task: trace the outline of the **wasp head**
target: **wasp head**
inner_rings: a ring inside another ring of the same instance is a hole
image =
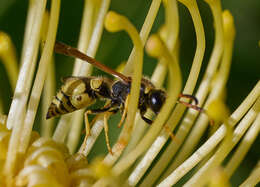
[[[163,90],[157,89],[153,89],[149,91],[148,96],[148,107],[156,114],[158,114],[161,108],[164,103],[166,98],[166,94]]]

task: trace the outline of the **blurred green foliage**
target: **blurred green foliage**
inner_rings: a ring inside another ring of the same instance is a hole
[[[232,111],[239,105],[260,78],[260,49],[258,45],[260,38],[260,0],[241,1],[230,0],[221,2],[223,9],[229,9],[234,16],[236,28],[236,36],[231,70],[227,88],[227,101],[228,105]],[[26,16],[29,1],[0,0],[0,30],[8,33],[11,37],[16,47],[19,60],[22,46]],[[127,59],[132,47],[132,42],[126,34],[121,32],[113,34],[104,31],[96,58],[114,69],[121,62]],[[84,0],[73,1],[73,7],[71,1],[62,1],[61,7],[60,20],[57,37],[59,41],[62,41],[76,47],[79,33]],[[196,46],[195,35],[191,19],[186,8],[179,3],[181,29],[180,30],[181,46],[180,55],[182,71],[185,79],[189,72]],[[140,30],[150,5],[151,0],[111,0],[111,9],[123,14],[128,17],[139,30]],[[204,61],[204,65],[201,74],[203,74],[211,52],[214,40],[214,34],[212,18],[210,10],[207,4],[202,0],[198,0],[198,2],[205,29],[206,39],[206,51]],[[256,145],[260,143],[259,137],[248,154],[248,156],[241,166],[243,169],[232,178],[232,183],[235,187],[246,177],[259,158],[260,152]],[[5,106],[4,110],[7,114],[11,102],[12,94],[8,79],[2,64],[0,64],[0,96],[3,100]],[[61,77],[70,75],[73,63],[66,63],[73,60],[67,57],[63,57],[59,55],[56,61],[56,68],[57,72],[56,76],[57,84],[59,87]],[[144,75],[151,75],[153,69],[156,61],[145,55],[144,63]],[[156,32],[164,20],[164,11],[162,6],[155,23],[152,32]],[[100,74],[100,71],[95,70],[93,74]]]

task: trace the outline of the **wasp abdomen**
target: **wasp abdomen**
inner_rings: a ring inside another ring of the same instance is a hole
[[[91,104],[92,104],[95,99],[95,97],[91,94],[90,90],[89,79],[85,79],[78,77],[69,77],[65,79],[65,83],[61,88],[57,94],[52,101],[47,113],[46,118],[47,119],[64,114],[69,113],[74,111],[85,107]]]
[[[76,110],[77,110],[77,108],[73,106],[73,105],[70,101],[70,97],[67,95],[61,90],[60,90],[57,95],[56,95],[52,101],[52,102],[48,110],[46,117],[46,119],[68,113],[72,112]]]
[[[47,112],[46,119],[75,111],[76,110],[84,108],[89,106],[95,102],[97,98],[109,99],[111,94],[110,90],[110,86],[112,81],[108,79],[100,77],[75,77],[71,76],[64,79],[64,84],[61,89],[54,98]]]

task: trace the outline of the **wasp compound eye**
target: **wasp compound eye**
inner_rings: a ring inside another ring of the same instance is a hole
[[[151,90],[149,94],[148,99],[149,106],[152,110],[153,112],[157,114],[160,110],[165,101],[166,97],[166,93],[164,91],[160,90]]]

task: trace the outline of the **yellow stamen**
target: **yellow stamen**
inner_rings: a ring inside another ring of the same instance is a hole
[[[176,101],[181,88],[181,74],[179,66],[175,58],[171,54],[165,45],[158,37],[158,36],[153,35],[147,43],[147,45],[146,49],[148,49],[150,54],[151,51],[154,52],[154,50],[150,50],[150,43],[154,44],[154,43],[158,42],[159,47],[155,47],[162,53],[159,53],[155,52],[155,55],[161,55],[160,57],[164,58],[168,62],[169,70],[170,81],[169,88],[169,94],[164,105],[161,110],[154,123],[142,140],[133,150],[115,165],[113,169],[116,174],[117,175],[121,173],[133,164],[133,163],[143,152],[147,150],[148,146],[150,145],[161,129],[171,110]],[[154,45],[151,46],[154,47]]]
[[[95,161],[94,159],[90,166],[91,170],[93,171],[95,176],[98,178],[107,177],[112,175],[112,173],[110,172],[112,172],[110,167],[103,162],[103,158],[95,158]]]
[[[59,17],[60,5],[60,0],[58,0],[54,2],[52,1],[51,7],[50,18],[46,40],[43,50],[41,58],[39,62],[39,66],[36,75],[30,98],[28,105],[28,108],[25,116],[24,123],[25,125],[22,134],[20,138],[21,144],[20,142],[20,147],[19,151],[23,153],[25,152],[28,145],[29,141],[30,134],[32,130],[33,124],[37,110],[40,100],[41,93],[43,88],[44,82],[46,76],[47,70],[48,65],[51,61],[54,45],[55,43],[57,30]]]
[[[46,0],[42,1],[31,1],[30,9],[31,8],[35,10],[28,10],[33,12],[31,22],[35,24],[33,30],[31,26],[27,25],[29,27],[26,30],[29,34],[28,33],[25,35],[29,37],[27,39],[24,43],[24,48],[22,56],[22,63],[20,70],[14,95],[9,112],[7,122],[7,128],[13,128],[11,137],[9,143],[6,162],[5,163],[5,169],[4,169],[6,176],[6,181],[10,183],[11,186],[12,180],[16,169],[17,154],[20,144],[20,139],[23,127],[23,121],[26,109],[26,103],[29,95],[31,84],[32,77],[34,72],[34,68],[39,44],[40,28],[44,11],[46,4]]]
[[[156,18],[157,13],[158,13],[161,2],[161,0],[153,0],[151,4],[150,8],[148,12],[143,25],[141,29],[140,34],[139,34],[143,44],[144,45],[149,35],[154,22]],[[128,59],[128,63],[127,63],[125,68],[123,72],[125,74],[130,76],[134,69],[133,62],[134,64],[134,60],[136,53],[136,49],[135,46],[132,50],[130,55]]]
[[[78,43],[78,49],[89,54],[89,52],[88,48],[90,48],[89,44],[91,40],[91,36],[93,35],[93,30],[99,37],[98,33],[103,30],[102,29],[102,24],[97,24],[98,19],[99,17],[99,23],[101,20],[101,16],[103,11],[102,21],[103,23],[103,18],[107,10],[105,9],[104,8],[102,12],[101,6],[102,2],[101,0],[86,0],[84,3],[83,17],[82,18],[80,33]],[[77,111],[71,116],[73,123],[69,132],[68,137],[67,144],[69,148],[71,153],[74,153],[78,145],[80,138],[82,124],[83,118],[83,110],[79,110],[81,111]],[[80,72],[82,67],[86,67],[86,72],[91,73],[91,66],[83,62],[79,59],[75,59],[75,63],[72,75],[80,75]],[[103,5],[104,3],[108,4],[105,7],[109,5],[110,1],[106,1],[105,3],[103,0]],[[100,40],[97,37],[96,40]],[[67,126],[69,126],[69,123],[67,123]]]
[[[210,5],[216,22],[215,26],[216,30],[216,41],[214,49],[216,49],[216,54],[221,55],[220,51],[220,47],[224,46],[224,55],[221,62],[221,67],[219,72],[223,72],[218,74],[218,84],[214,84],[214,85],[206,102],[205,107],[214,99],[219,98],[223,94],[223,90],[226,84],[229,72],[232,54],[233,42],[229,41],[231,40],[224,40],[224,36],[222,25],[223,21],[219,20],[222,12],[219,12],[220,7],[219,3],[216,2]],[[175,160],[168,169],[164,176],[166,177],[168,175],[190,155],[194,148],[198,143],[202,134],[203,134],[208,124],[208,117],[203,114],[199,116],[198,120],[197,120],[194,125],[194,121],[197,115],[195,111],[189,110],[188,115],[187,113],[188,118],[182,123],[189,125],[191,129],[193,125],[193,129],[187,139]],[[206,73],[196,95],[198,98],[201,104],[203,103],[207,94],[206,93],[210,91],[209,89],[211,84],[209,77],[215,74],[216,68],[217,58],[218,57],[212,54],[209,65],[207,68]],[[171,152],[176,152],[179,146],[172,142],[167,149]],[[178,131],[176,135],[179,139]],[[225,43],[222,45],[223,39]],[[183,132],[188,134],[188,131]],[[187,127],[182,128],[186,129]]]
[[[228,178],[224,170],[222,169],[224,168],[219,167],[215,169],[210,177],[210,178],[208,186],[211,187],[230,187],[230,182],[229,184]]]
[[[131,38],[136,48],[136,54],[134,57],[134,63],[135,71],[133,72],[131,86],[129,102],[129,108],[131,108],[132,109],[128,111],[128,113],[127,117],[125,121],[125,125],[121,133],[117,142],[121,145],[122,140],[127,143],[130,137],[134,123],[135,117],[137,110],[138,100],[140,92],[140,85],[142,76],[143,56],[143,45],[138,33],[134,26],[133,26],[127,18],[118,14],[114,12],[110,11],[107,15],[106,17],[105,26],[108,30],[114,32],[122,30],[125,30]],[[110,165],[114,162],[116,158],[118,158],[121,153],[123,149],[119,149],[121,150],[118,150],[118,154],[113,155],[111,159],[106,161],[106,163]],[[115,148],[119,146],[116,144],[112,150],[114,153],[113,149],[117,149]],[[127,145],[123,145],[123,147],[121,148],[123,148]]]
[[[11,82],[12,90],[16,89],[15,88],[18,75],[18,66],[15,49],[13,44],[10,38],[6,33],[2,32],[0,32],[0,58],[6,69],[10,82]]]
[[[42,105],[42,115],[41,132],[42,136],[47,137],[51,137],[52,132],[54,124],[54,120],[53,118],[48,120],[46,120],[46,114],[48,110],[48,104],[50,104],[52,99],[53,95],[55,95],[56,88],[55,81],[55,62],[53,56],[52,57],[51,61],[48,65],[48,72],[47,72],[45,84],[43,89],[43,93],[42,102],[47,104]],[[42,49],[43,49],[46,39],[48,29],[49,19],[49,12],[46,11],[44,15],[43,20],[41,31],[41,43]]]
[[[191,15],[194,25],[196,34],[197,42],[197,46],[190,73],[187,81],[182,92],[186,94],[192,94],[193,91],[197,82],[204,53],[205,49],[205,39],[203,26],[196,1],[192,0],[183,0],[185,1],[180,0],[180,2],[184,4],[188,9]],[[175,152],[180,144],[176,146],[176,142],[172,141],[170,147],[168,147],[166,153],[165,151],[164,156],[159,162],[156,168],[153,168],[153,173],[145,180],[146,184],[157,179],[159,171],[163,171],[165,167],[167,167],[170,160],[169,159]],[[167,123],[169,126],[170,130],[172,130],[176,127],[182,116],[186,108],[186,107],[181,105],[177,105],[170,117]],[[150,150],[158,153],[159,148],[163,146],[166,142],[169,136],[169,134],[163,131],[160,135],[155,141],[161,142],[159,146],[158,143],[154,143],[154,147],[156,147],[156,152],[152,146]],[[177,56],[177,51],[174,52],[175,56]],[[170,32],[176,32],[174,30]],[[180,138],[175,137],[178,139]]]
[[[144,132],[147,128],[147,124],[142,120],[139,113],[138,112],[135,122],[133,133],[136,136],[132,136],[128,145],[127,146],[126,150],[124,150],[124,154],[130,153],[128,152],[135,147],[138,142],[143,136]],[[147,38],[151,28],[151,25],[154,20],[158,10],[160,4],[160,0],[153,0],[153,1],[150,8],[142,28],[140,33],[140,37],[143,43],[144,42],[145,42]],[[167,65],[162,58],[158,63],[155,69],[151,78],[151,82],[159,89],[162,85],[165,79],[167,72]],[[131,71],[133,71],[133,57],[136,51],[135,47],[131,53],[125,68],[123,72],[126,74],[130,74]],[[168,11],[174,14],[168,17],[171,17],[171,23],[175,23],[173,22],[179,19],[176,19],[176,15],[178,14],[178,10],[177,8],[173,11]],[[168,47],[171,49],[174,44],[174,37],[172,37],[167,40],[164,40],[165,42],[167,41]],[[145,116],[152,116],[152,112],[148,109],[147,114],[146,112]],[[178,24],[174,24],[176,28]],[[178,32],[174,32],[174,34],[178,34]],[[171,32],[169,31],[169,33],[173,33]]]
[[[229,111],[225,104],[220,100],[214,100],[212,101],[211,101],[207,108],[207,114],[209,115],[210,119],[213,119],[215,123],[224,122],[226,120],[229,115],[230,112]]]

